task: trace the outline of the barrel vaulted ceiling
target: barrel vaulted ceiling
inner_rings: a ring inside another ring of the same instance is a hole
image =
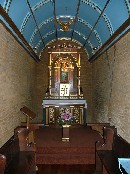
[[[49,43],[60,39],[64,39],[73,41],[78,43],[85,49],[88,54],[90,58],[94,56],[98,49],[100,49],[118,30],[127,20],[127,23],[117,37],[117,34],[113,40],[106,45],[107,47],[115,40],[127,30],[130,28],[128,24],[130,17],[130,0],[0,0],[1,8],[1,19],[5,24],[11,28],[12,32],[14,32],[16,36],[24,46],[33,50],[38,57],[39,57],[42,51]],[[30,46],[28,47],[27,44]]]

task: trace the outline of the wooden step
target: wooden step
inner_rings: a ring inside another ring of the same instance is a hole
[[[36,156],[36,163],[39,164],[94,164],[95,162],[95,155],[93,154],[72,154],[74,155],[70,154],[39,154],[37,155]]]

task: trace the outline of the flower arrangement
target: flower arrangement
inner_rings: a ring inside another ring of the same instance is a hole
[[[76,122],[76,118],[74,116],[73,117],[71,113],[67,112],[65,113],[61,113],[58,119],[57,120],[57,121],[59,125],[63,125],[67,124],[74,123]]]

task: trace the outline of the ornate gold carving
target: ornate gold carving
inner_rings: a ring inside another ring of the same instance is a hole
[[[74,21],[75,20],[71,19],[67,22],[62,22],[59,18],[57,21],[60,25],[62,30],[65,31],[69,31],[70,27],[70,26]]]
[[[49,108],[49,123],[55,123],[55,112],[54,108]]]
[[[80,113],[79,108],[75,107],[73,113],[76,118],[76,123],[80,123]]]

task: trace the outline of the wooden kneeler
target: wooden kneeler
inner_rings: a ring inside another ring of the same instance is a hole
[[[19,110],[26,116],[26,130],[24,127],[25,131],[24,135],[26,138],[25,137],[26,141],[26,146],[28,146],[28,148],[25,147],[25,142],[23,147],[23,143],[21,143],[21,147],[20,145],[21,150],[26,150],[24,151],[28,150],[27,151],[29,150],[30,152],[30,148],[33,152],[34,150],[35,156],[35,165],[36,163],[36,150],[35,135],[35,130],[39,127],[31,126],[30,121],[31,120],[33,120],[36,116],[36,114],[28,108],[25,106]],[[38,171],[38,167],[36,165],[36,171]],[[23,137],[23,135],[19,140],[21,139],[22,142]]]

